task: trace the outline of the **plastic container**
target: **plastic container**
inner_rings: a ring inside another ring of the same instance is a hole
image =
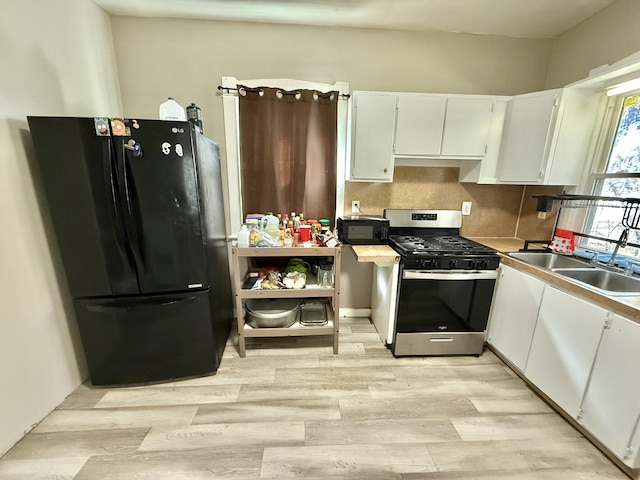
[[[186,121],[186,114],[184,108],[177,103],[173,97],[168,97],[167,101],[161,104],[159,108],[159,117],[161,120],[182,121]]]
[[[301,225],[300,228],[300,241],[303,242],[307,242],[311,240],[311,225]]]
[[[237,236],[237,242],[238,247],[243,248],[248,248],[249,246],[249,241],[250,233],[248,228],[246,224],[243,224]]]
[[[260,224],[260,228],[275,239],[279,239],[279,222],[278,217],[274,216],[272,212],[267,212],[267,214],[262,217]]]
[[[333,265],[328,263],[324,263],[319,266],[318,273],[318,286],[322,288],[333,288],[334,284],[333,273]]]

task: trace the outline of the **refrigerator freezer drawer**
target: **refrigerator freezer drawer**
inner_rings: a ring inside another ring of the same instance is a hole
[[[213,324],[209,291],[196,291],[177,294],[103,299],[75,299],[74,305],[91,380],[94,385],[137,384],[212,373],[218,368],[220,353],[217,348],[218,342],[214,333],[218,328]]]

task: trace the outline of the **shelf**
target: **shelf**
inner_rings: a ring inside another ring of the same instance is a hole
[[[245,338],[262,337],[333,336],[333,353],[338,354],[339,316],[340,269],[341,246],[333,247],[272,247],[258,248],[254,247],[244,248],[233,246],[232,252],[234,276],[235,298],[239,339],[239,353],[241,357],[245,357]],[[240,258],[245,258],[250,265],[250,258],[268,258],[271,257],[332,257],[334,272],[334,288],[319,288],[315,274],[308,274],[306,288],[298,289],[250,289],[258,278],[253,276],[254,272],[243,261],[241,266]],[[243,312],[245,299],[263,299],[286,298],[300,299],[323,298],[327,303],[327,324],[320,326],[301,326],[298,320],[292,326],[285,328],[255,328],[245,323]]]
[[[251,286],[257,281],[258,277],[246,277],[242,283],[241,293],[243,298],[298,298],[321,297],[333,297],[335,294],[335,288],[318,287],[316,275],[308,274],[306,280],[310,283],[306,283],[305,288],[299,289],[288,289],[284,288],[278,289],[251,289]]]
[[[621,222],[624,227],[635,230],[640,228],[640,198],[598,196],[584,195],[574,195],[567,194],[563,195],[535,195],[532,197],[537,198],[537,212],[550,212],[556,207],[565,209],[586,208],[620,208],[624,209]]]
[[[538,199],[538,207],[537,211],[544,212],[550,212],[554,207],[559,206],[563,208],[584,208],[597,207],[620,208],[626,208],[630,206],[636,206],[640,204],[640,198],[606,197],[607,196],[574,195],[567,194],[565,195],[534,195],[533,197]]]
[[[316,246],[314,247],[263,247],[265,248],[251,247],[246,248],[240,247],[232,247],[239,257],[293,257],[316,256],[332,256],[336,255],[336,251],[340,251],[340,247],[330,247]]]
[[[317,288],[291,289],[268,289],[242,290],[241,294],[243,299],[254,298],[294,298],[333,297],[335,294],[335,289],[331,288]]]
[[[279,328],[255,328],[245,323],[244,325],[243,332],[244,336],[248,338],[265,337],[300,336],[333,335],[335,331],[334,316],[331,308],[327,308],[327,315],[329,316],[327,324],[320,326],[301,326],[298,320],[291,327]]]

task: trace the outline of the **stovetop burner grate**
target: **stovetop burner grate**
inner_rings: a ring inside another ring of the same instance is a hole
[[[435,235],[391,235],[390,238],[391,243],[399,248],[403,253],[410,254],[458,254],[462,255],[467,254],[473,254],[473,255],[494,253],[494,250],[469,239],[459,236],[451,236],[447,235],[443,236]]]

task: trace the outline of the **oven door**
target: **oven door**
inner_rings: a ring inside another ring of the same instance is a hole
[[[484,332],[486,328],[498,270],[472,271],[463,271],[459,270],[441,271],[403,270],[400,283],[396,316],[394,340],[392,350],[395,356],[409,355],[481,354],[484,342]]]

